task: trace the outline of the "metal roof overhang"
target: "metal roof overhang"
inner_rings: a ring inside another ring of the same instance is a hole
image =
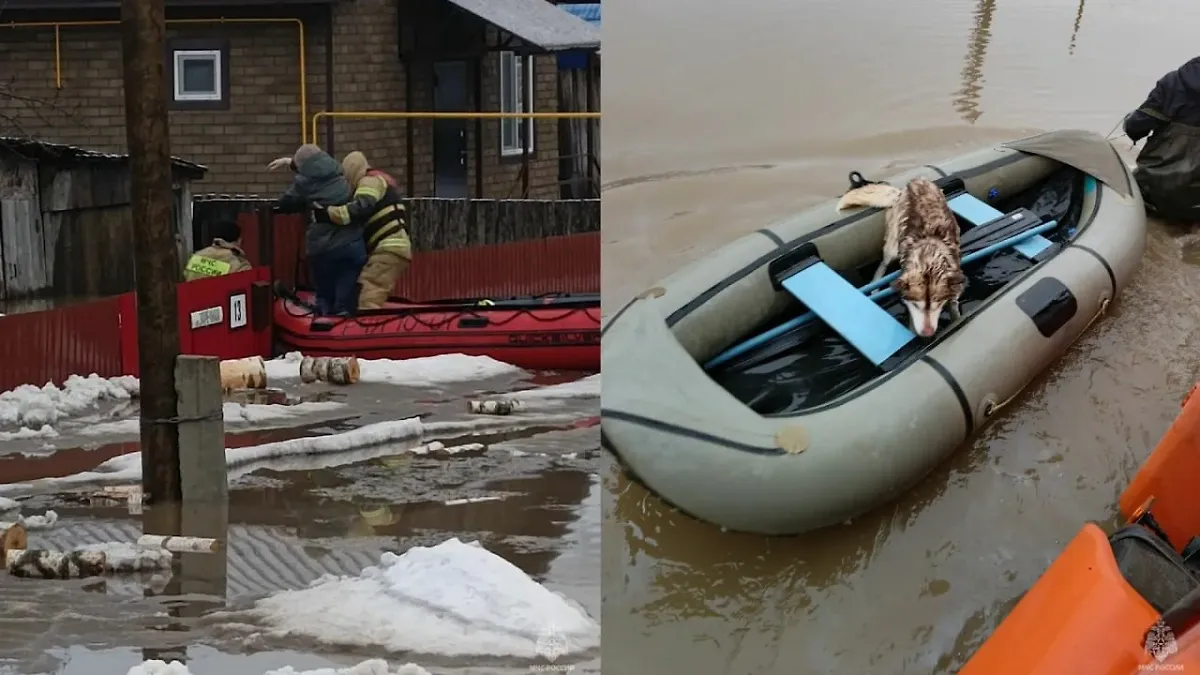
[[[544,0],[445,0],[495,26],[512,34],[526,42],[548,52],[596,49],[600,48],[600,32],[595,26]]]

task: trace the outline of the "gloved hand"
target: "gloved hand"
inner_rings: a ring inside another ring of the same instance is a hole
[[[289,156],[284,156],[271,161],[267,166],[267,171],[273,171],[290,166],[293,158]]]

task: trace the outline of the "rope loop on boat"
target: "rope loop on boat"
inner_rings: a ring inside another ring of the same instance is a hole
[[[1112,298],[1104,297],[1101,301],[1100,306],[1098,310],[1085,327],[1084,331],[1088,330],[1106,311]]]
[[[985,418],[989,418],[992,416],[1004,407],[1008,405],[1020,394],[1021,390],[1019,390],[1008,398],[1000,402],[990,401],[986,402],[983,412]]]

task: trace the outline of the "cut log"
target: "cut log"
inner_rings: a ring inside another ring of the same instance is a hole
[[[27,533],[25,528],[20,522],[8,525],[0,525],[0,554],[7,555],[7,551],[24,550],[27,548]]]
[[[347,385],[356,383],[360,376],[360,367],[356,357],[304,357],[300,364],[300,377],[303,383],[310,383],[319,381],[339,385]]]
[[[135,498],[134,495],[139,499],[144,497],[141,486],[135,485],[114,485],[102,487],[94,493],[94,496],[111,498],[116,499],[126,499]]]
[[[521,401],[513,399],[494,399],[490,400],[473,400],[468,402],[468,409],[470,413],[475,414],[500,415],[508,415],[514,412],[518,412],[526,408],[525,404]]]
[[[40,550],[20,550],[6,550],[6,568],[11,575],[19,577],[29,577],[47,579],[69,579],[101,576],[107,573],[107,557],[103,551],[81,551],[59,552]]]
[[[48,579],[68,579],[92,577],[110,574],[124,574],[170,570],[173,559],[172,553],[164,549],[141,548],[131,543],[103,543],[88,545],[72,551],[62,552],[35,549],[25,550],[9,550],[5,552],[5,562],[8,572],[14,576]]]
[[[97,551],[106,555],[108,573],[125,574],[143,572],[155,572],[170,569],[173,562],[173,553],[165,549],[144,548],[130,542],[107,542],[82,546],[77,550],[84,551]]]
[[[475,452],[484,450],[486,448],[485,444],[479,443],[469,443],[467,444],[459,445],[448,447],[444,447],[437,449],[446,454],[455,454],[467,452]]]
[[[144,534],[136,542],[139,547],[153,549],[159,548],[174,552],[215,552],[220,549],[221,543],[219,539],[197,537]]]
[[[227,392],[238,389],[262,389],[267,387],[267,380],[264,360],[260,357],[256,356],[247,358],[221,361],[220,368],[221,387]]]

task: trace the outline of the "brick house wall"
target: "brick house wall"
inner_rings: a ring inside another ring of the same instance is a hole
[[[535,199],[555,199],[558,195],[558,120],[534,120],[533,153],[529,161],[529,197]],[[501,198],[521,198],[521,167],[521,157],[500,157],[500,124],[495,121],[484,121],[483,130],[484,194]],[[533,56],[533,112],[552,112],[558,110],[558,82],[557,59],[554,55]],[[499,54],[488,55],[483,65],[483,110],[500,110]],[[474,126],[470,125],[468,135],[469,147],[474,148]],[[475,176],[472,165],[468,171],[473,191]]]
[[[208,166],[209,174],[192,188],[197,192],[275,195],[287,184],[287,173],[267,173],[264,166],[273,158],[293,153],[301,138],[297,25],[293,23],[168,23],[167,40],[223,40],[228,43],[229,110],[174,110],[170,111],[171,153]],[[0,112],[16,119],[20,132],[51,141],[111,152],[125,152],[121,48],[118,25],[90,27],[63,26],[60,30],[62,89],[55,90],[54,28],[0,26],[0,63],[22,64],[4,79],[19,96],[53,103],[32,107],[0,97]],[[333,5],[334,109],[344,111],[404,111],[406,70],[397,53],[397,0],[356,0]],[[336,120],[333,149],[339,158],[354,148],[364,151],[372,163],[393,173],[405,186],[406,138],[403,120]],[[468,183],[471,197],[520,198],[520,159],[500,158],[498,121],[483,122],[484,194],[475,195],[474,124],[468,122]],[[325,99],[327,9],[320,7],[310,13],[290,15],[304,19],[306,44],[307,116],[329,108]],[[557,121],[536,121],[535,155],[530,160],[530,198],[557,197]],[[414,121],[414,196],[433,195],[433,121]],[[535,111],[558,110],[554,56],[535,56]],[[484,111],[499,111],[499,56],[490,53],[484,61]],[[432,110],[432,69],[413,66],[414,110]],[[115,15],[30,16],[7,12],[9,21],[115,19]],[[221,9],[217,14],[170,12],[168,19],[251,16]],[[325,145],[325,123],[318,124],[318,143]],[[270,15],[257,9],[252,16]]]

